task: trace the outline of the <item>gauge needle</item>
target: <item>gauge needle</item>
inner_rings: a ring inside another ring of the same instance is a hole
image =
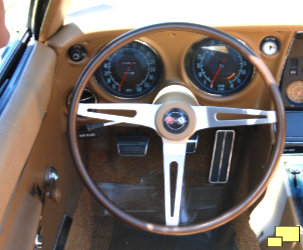
[[[119,92],[124,82],[125,81],[128,74],[131,69],[131,68],[133,64],[133,63],[132,61],[129,65],[129,67],[125,73],[124,74],[119,86],[118,88]]]
[[[295,92],[301,96],[303,96],[303,93],[301,91],[297,91]]]
[[[235,73],[231,74],[229,77],[225,78],[229,80],[232,79],[234,77]]]
[[[220,65],[219,63],[219,67],[216,73],[215,74],[215,75],[212,81],[211,82],[210,87],[212,87],[214,82],[215,82],[216,79],[218,75],[223,67],[224,64],[226,60],[226,59],[225,57]]]

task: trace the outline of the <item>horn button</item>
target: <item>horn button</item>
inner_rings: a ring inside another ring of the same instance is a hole
[[[196,122],[196,117],[194,112],[192,108],[189,104],[185,103],[175,102],[167,103],[163,104],[159,109],[156,116],[156,124],[159,134],[167,139],[172,140],[183,140],[189,138],[193,133],[195,128]]]
[[[163,124],[165,129],[171,133],[175,134],[179,134],[185,131],[188,126],[189,122],[189,120],[188,116],[184,110],[177,108],[173,108],[164,114],[163,119]]]

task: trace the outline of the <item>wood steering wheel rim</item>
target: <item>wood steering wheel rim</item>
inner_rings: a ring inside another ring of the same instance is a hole
[[[204,232],[218,227],[232,220],[242,213],[248,208],[262,195],[272,178],[278,166],[280,157],[283,152],[285,135],[285,117],[284,108],[280,93],[273,76],[263,61],[250,49],[244,44],[236,39],[225,33],[216,29],[201,25],[186,23],[164,23],[144,27],[130,31],[120,36],[112,41],[100,50],[87,65],[81,74],[74,89],[74,92],[69,110],[68,119],[68,130],[70,147],[77,170],[82,180],[92,194],[101,204],[113,214],[124,221],[138,228],[149,232],[166,235],[189,235]],[[76,123],[77,119],[77,110],[81,94],[86,84],[93,74],[107,57],[130,42],[143,36],[158,32],[163,32],[166,31],[182,31],[195,33],[208,36],[221,41],[239,51],[256,69],[260,74],[264,81],[268,89],[274,105],[277,119],[275,132],[276,136],[270,158],[266,167],[267,171],[257,186],[251,191],[247,197],[238,204],[213,219],[196,224],[183,226],[170,226],[155,224],[136,218],[124,211],[111,201],[94,182],[88,173],[87,169],[82,159],[78,143]]]

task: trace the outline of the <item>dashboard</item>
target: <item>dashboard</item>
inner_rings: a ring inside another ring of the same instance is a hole
[[[186,73],[186,77],[189,78],[191,84],[195,85],[198,89],[206,93],[224,96],[233,94],[244,88],[251,80],[254,71],[253,67],[239,52],[222,42],[211,38],[205,38],[194,43],[188,50],[185,57],[184,66]],[[162,60],[158,53],[150,46],[146,43],[138,41],[134,41],[125,46],[112,55],[107,58],[95,73],[96,83],[109,93],[117,97],[126,98],[131,98],[140,97],[152,92],[159,83],[164,70]]]
[[[89,82],[83,100],[105,103],[110,102],[129,102],[152,103],[159,92],[164,88],[170,85],[181,85],[187,87],[195,96],[200,105],[208,105],[263,109],[272,109],[271,104],[265,84],[258,73],[239,52],[221,42],[205,36],[188,32],[174,31],[170,32],[166,31],[145,36],[120,49],[108,57],[96,71]],[[60,98],[64,113],[67,114],[68,101],[75,83],[86,65],[100,49],[116,37],[129,30],[84,31],[73,24],[68,24],[62,29],[59,35],[52,38],[46,43],[57,51],[58,58],[57,77],[57,84],[60,84]],[[296,33],[294,27],[257,26],[255,27],[216,27],[235,37],[244,43],[262,58],[271,71],[278,85],[282,78],[283,69],[286,63],[288,55]],[[275,53],[265,53],[263,48],[272,49]]]
[[[289,54],[286,61],[282,77],[280,86],[282,97],[284,102],[284,106],[285,106],[287,110],[298,110],[302,109],[303,105],[303,46],[303,34],[298,32],[295,36],[292,44],[289,51]]]

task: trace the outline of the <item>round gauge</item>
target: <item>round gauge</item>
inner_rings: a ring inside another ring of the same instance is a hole
[[[158,82],[162,72],[162,64],[158,55],[151,47],[144,43],[136,41],[135,40],[117,51],[106,59],[96,72],[95,75],[98,83],[105,89],[113,95],[124,98],[133,98],[142,96],[153,90]]]
[[[94,93],[90,90],[86,88],[84,89],[79,102],[82,103],[97,103],[98,101],[98,99]],[[70,106],[73,93],[71,91],[66,98],[66,104],[68,108]]]
[[[230,95],[244,88],[250,81],[254,71],[253,67],[239,52],[222,42],[211,38],[206,38],[194,44],[187,54],[185,63],[187,73],[192,82],[200,89],[212,94],[225,95]]]
[[[288,97],[290,101],[294,102],[296,104],[303,104],[303,81],[294,81],[287,87],[286,91],[287,97]]]

